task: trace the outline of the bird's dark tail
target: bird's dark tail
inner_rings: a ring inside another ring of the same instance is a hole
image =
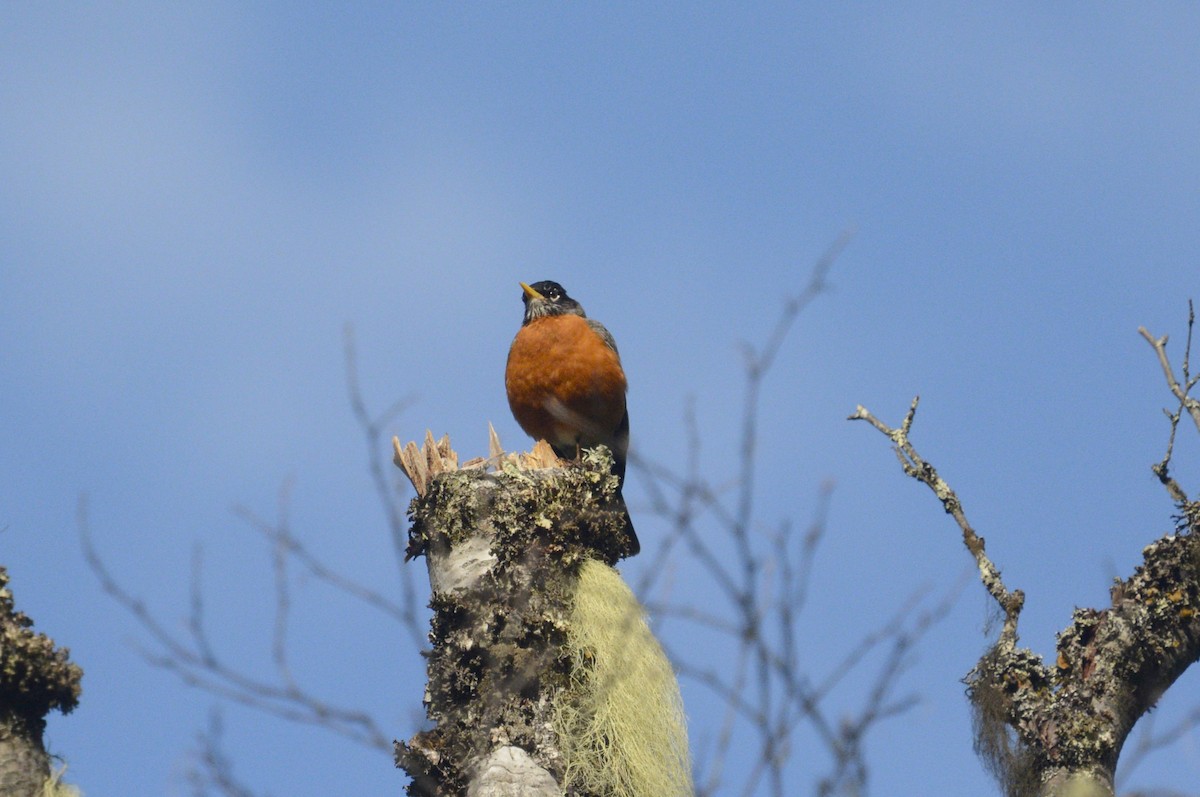
[[[625,516],[625,533],[628,537],[629,547],[627,557],[636,556],[640,551],[640,542],[634,529],[630,514],[622,493],[625,478],[626,466],[625,450],[614,451],[614,461],[613,472],[618,478],[618,488],[616,497]],[[628,433],[628,414],[626,413],[622,426],[626,442]]]
[[[618,490],[617,497],[620,508],[624,513],[625,523],[624,532],[628,539],[628,550],[627,557],[636,556],[640,551],[640,542],[633,525],[629,511],[622,494]]]

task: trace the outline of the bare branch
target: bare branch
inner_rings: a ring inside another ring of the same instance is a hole
[[[187,773],[187,781],[192,788],[194,797],[207,797],[212,794],[228,797],[255,797],[254,793],[237,779],[233,772],[233,762],[225,752],[222,745],[223,729],[222,717],[217,709],[213,709],[210,713],[208,726],[205,731],[196,735],[197,748],[194,754],[194,763]]]
[[[279,546],[315,579],[404,624],[408,623],[410,614],[399,604],[389,599],[379,592],[334,571],[318,559],[301,540],[292,535],[287,527],[261,519],[246,507],[236,506],[233,511],[251,528],[259,533],[273,546]]]
[[[801,313],[816,297],[829,289],[827,276],[837,258],[853,238],[853,232],[847,229],[842,234],[811,269],[808,282],[801,291],[788,299],[773,330],[762,348],[756,351],[746,344],[746,390],[743,402],[742,426],[739,459],[738,497],[733,524],[730,530],[740,562],[743,589],[754,581],[759,566],[747,538],[752,517],[755,477],[756,454],[758,438],[757,429],[762,385],[788,333]],[[749,602],[743,599],[743,612],[751,609]]]
[[[275,592],[275,613],[272,637],[272,657],[281,681],[290,690],[296,691],[297,687],[288,662],[287,645],[288,624],[291,605],[288,571],[288,549],[284,541],[289,523],[288,518],[289,500],[291,485],[289,481],[281,488],[278,503],[279,520],[276,526],[271,552],[274,588]]]
[[[780,317],[763,346],[756,351],[748,348],[750,373],[753,378],[760,378],[773,364],[776,356],[796,320],[815,298],[829,290],[828,275],[838,258],[854,238],[855,229],[849,228],[842,232],[817,261],[809,273],[809,280],[801,291],[787,299]]]
[[[1190,354],[1195,318],[1193,305],[1189,299],[1188,329],[1182,366],[1182,384],[1176,377],[1166,351],[1168,337],[1155,338],[1143,327],[1139,327],[1138,332],[1154,350],[1168,386],[1179,404],[1175,412],[1164,411],[1171,425],[1164,459],[1152,466],[1152,471],[1164,486],[1173,500],[1180,505],[1190,502],[1187,494],[1170,474],[1170,465],[1178,425],[1184,412],[1188,413],[1200,432],[1200,401],[1190,395],[1190,391],[1200,380],[1200,375],[1192,376],[1190,372]]]
[[[945,509],[955,520],[962,532],[964,543],[976,561],[982,583],[995,600],[1004,614],[1004,623],[1000,637],[1000,644],[1010,648],[1016,644],[1018,618],[1024,602],[1024,593],[1020,590],[1009,591],[1004,585],[999,571],[985,552],[985,540],[974,531],[967,519],[960,500],[931,464],[922,459],[908,438],[919,402],[919,396],[914,398],[900,427],[894,429],[887,426],[860,404],[848,420],[865,420],[892,440],[895,453],[906,475],[924,483],[932,490]]]
[[[813,299],[828,289],[827,276],[832,263],[850,238],[845,233],[814,268],[804,289],[787,300],[761,348],[743,344],[745,381],[734,477],[726,487],[709,481],[700,473],[700,438],[690,404],[685,414],[687,470],[682,474],[642,456],[632,458],[641,471],[653,511],[671,524],[662,552],[642,582],[643,591],[655,584],[671,549],[686,552],[712,581],[719,608],[681,607],[668,602],[653,605],[664,619],[694,623],[727,638],[732,660],[725,665],[693,662],[690,656],[675,659],[681,676],[700,684],[724,702],[727,716],[708,759],[709,744],[696,751],[698,794],[730,790],[721,783],[728,774],[724,765],[735,728],[747,728],[757,736],[757,752],[740,760],[738,793],[782,795],[796,791],[785,775],[797,726],[804,724],[813,730],[831,758],[830,773],[820,781],[833,789],[865,784],[866,766],[862,741],[879,723],[912,706],[914,697],[897,695],[900,678],[917,639],[950,609],[952,598],[921,612],[918,595],[840,662],[816,688],[801,659],[800,618],[810,599],[811,576],[828,521],[833,485],[822,484],[812,519],[802,535],[795,523],[783,519],[767,529],[755,518],[758,424],[763,386],[795,321]],[[863,667],[876,661],[862,705],[840,720],[830,716],[824,702],[846,674]]]
[[[78,530],[85,559],[106,593],[132,616],[159,649],[157,653],[138,649],[139,654],[151,665],[173,672],[186,684],[286,720],[323,728],[367,747],[387,751],[391,751],[391,736],[366,712],[339,706],[323,700],[291,683],[276,684],[250,676],[226,664],[215,651],[209,639],[203,618],[198,555],[194,560],[191,612],[187,624],[189,636],[186,643],[167,630],[142,601],[131,594],[115,580],[94,547],[89,528],[85,501],[81,498],[78,510]]]
[[[1180,407],[1186,410],[1192,419],[1198,431],[1200,431],[1200,400],[1189,395],[1189,391],[1198,381],[1189,374],[1191,340],[1195,321],[1193,304],[1189,300],[1188,332],[1183,363],[1182,384],[1176,377],[1165,350],[1169,337],[1154,338],[1143,326],[1137,330],[1155,351],[1169,388],[1179,403]]]
[[[216,657],[211,649],[205,628],[202,584],[203,552],[200,544],[196,543],[193,547],[189,597],[188,629],[201,661],[207,665],[216,661]]]
[[[1127,782],[1131,775],[1145,760],[1151,754],[1170,747],[1185,736],[1200,727],[1200,707],[1196,707],[1176,723],[1163,731],[1156,733],[1154,717],[1148,715],[1139,724],[1140,733],[1137,734],[1137,742],[1133,745],[1127,744],[1122,752],[1121,765],[1118,776],[1118,785]]]
[[[713,760],[709,766],[710,771],[702,784],[697,786],[697,794],[708,795],[717,793],[724,773],[725,759],[730,750],[736,719],[739,713],[745,715],[752,713],[751,709],[743,703],[742,698],[745,688],[750,649],[745,645],[738,647],[732,684],[724,695],[721,691],[723,685],[717,675],[708,671],[697,671],[695,680],[723,696],[726,708],[716,739]],[[699,774],[701,770],[698,761],[696,781],[700,780]],[[672,656],[672,661],[681,662],[680,658]],[[685,670],[679,670],[681,675],[686,675]]]
[[[347,324],[344,330],[344,354],[348,396],[352,410],[362,432],[367,451],[367,466],[387,522],[401,586],[400,609],[403,623],[418,649],[426,643],[419,614],[412,569],[404,566],[407,546],[407,524],[403,505],[399,499],[399,489],[397,483],[389,479],[389,472],[385,470],[385,457],[381,455],[387,448],[391,436],[385,431],[389,423],[412,404],[415,399],[410,395],[396,400],[381,413],[373,416],[368,410],[359,381],[356,349],[352,325]]]

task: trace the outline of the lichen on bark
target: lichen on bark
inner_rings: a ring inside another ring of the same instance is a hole
[[[997,645],[985,655],[967,678],[968,690],[975,713],[977,749],[1011,797],[1033,794],[1056,795],[1078,792],[1087,783],[1101,794],[1110,794],[1121,747],[1137,721],[1200,654],[1200,533],[1194,520],[1200,513],[1184,511],[1187,524],[1143,549],[1143,562],[1129,579],[1113,584],[1111,606],[1104,609],[1076,609],[1072,624],[1058,635],[1055,665],[1047,666],[1031,650]]]
[[[571,667],[566,631],[575,580],[581,563],[590,557],[612,564],[628,551],[622,507],[614,501],[617,486],[607,450],[587,451],[579,462],[548,469],[526,469],[505,461],[496,472],[473,468],[435,473],[411,506],[410,556],[427,556],[435,589],[430,604],[433,610],[425,701],[432,728],[396,745],[396,762],[411,775],[410,794],[462,794],[492,752],[504,746],[518,746],[558,781],[563,765],[550,723],[553,697],[568,686]],[[473,559],[472,565],[455,565],[454,557],[467,550]],[[455,577],[435,576],[435,571],[455,570]]]
[[[31,618],[16,610],[12,592],[8,589],[9,576],[5,567],[0,566],[0,794],[16,797],[39,794],[50,775],[49,758],[44,748],[42,738],[45,727],[45,717],[53,708],[68,714],[77,704],[81,693],[82,670],[70,661],[68,649],[57,647],[52,639],[33,630]]]

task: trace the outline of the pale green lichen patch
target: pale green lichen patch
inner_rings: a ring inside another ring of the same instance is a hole
[[[646,623],[642,607],[614,569],[593,560],[582,565],[568,628],[568,644],[572,665],[569,688],[555,699],[552,721],[564,763],[562,784],[569,794],[598,794],[610,797],[687,797],[693,793],[683,704],[672,667]]]

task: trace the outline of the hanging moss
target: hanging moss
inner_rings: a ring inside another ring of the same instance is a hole
[[[569,792],[627,797],[646,795],[681,797],[692,794],[686,727],[681,697],[672,667],[646,623],[642,607],[616,571],[598,561],[586,561],[581,568],[567,630],[567,649],[572,661],[568,689],[555,700],[552,721],[563,756],[563,787]]]

